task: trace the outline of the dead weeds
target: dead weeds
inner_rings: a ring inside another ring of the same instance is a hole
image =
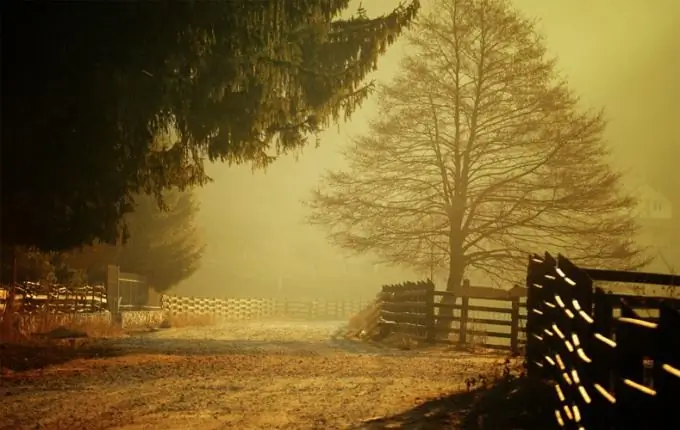
[[[112,323],[109,313],[95,313],[91,314],[79,313],[70,314],[47,312],[37,312],[28,314],[10,311],[5,311],[0,326],[0,341],[11,342],[24,341],[38,337],[42,337],[56,330],[67,331],[81,334],[73,337],[107,338],[118,337],[124,333],[118,325]]]
[[[366,430],[400,428],[434,429],[453,428],[463,430],[550,430],[559,428],[554,418],[554,412],[557,402],[550,386],[545,382],[525,377],[523,360],[507,357],[501,366],[494,366],[488,372],[470,376],[465,381],[467,390],[460,392],[441,396],[425,401],[413,408],[396,415],[374,419],[363,423],[354,429]]]
[[[165,321],[161,324],[161,328],[172,328],[195,327],[203,327],[215,325],[219,322],[215,315],[210,314],[177,313],[178,314],[169,314]]]
[[[547,430],[558,429],[554,416],[554,394],[545,383],[522,377],[497,381],[491,385],[481,387],[468,391],[451,394],[428,400],[409,410],[395,415],[369,420],[353,428],[356,430],[400,429],[415,429],[506,430]]]
[[[91,345],[102,340],[123,336],[123,331],[112,322],[108,314],[60,314],[48,312],[42,312],[27,314],[6,309],[1,316],[0,333],[0,373],[5,376],[9,373],[43,368],[47,366],[62,364],[75,359],[105,356],[110,356],[112,352],[100,345]]]

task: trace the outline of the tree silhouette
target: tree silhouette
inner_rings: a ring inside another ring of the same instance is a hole
[[[2,242],[12,247],[23,245],[44,250],[64,250],[98,241],[114,243],[125,237],[123,216],[132,210],[134,196],[145,191],[160,196],[165,188],[198,186],[208,181],[202,166],[206,159],[264,166],[279,154],[304,146],[309,136],[331,123],[350,116],[371,91],[365,76],[376,68],[378,58],[412,20],[419,7],[418,0],[397,7],[391,14],[371,19],[362,14],[350,19],[336,19],[349,6],[349,0],[231,0],[215,2],[14,2],[3,4],[2,161]],[[159,136],[167,137],[158,146]]]
[[[66,264],[89,273],[92,280],[104,280],[107,264],[118,264],[125,272],[132,272],[146,276],[150,286],[160,292],[166,291],[189,277],[198,269],[204,249],[195,226],[195,216],[198,210],[198,206],[190,192],[173,191],[164,195],[165,207],[160,209],[153,196],[141,195],[135,199],[135,210],[126,216],[130,237],[126,243],[117,245],[99,244],[66,254]]]
[[[578,100],[555,72],[555,61],[547,59],[544,44],[533,24],[502,0],[437,0],[430,14],[423,17],[409,37],[410,48],[396,80],[378,90],[379,114],[367,133],[356,138],[344,153],[349,165],[347,170],[328,173],[310,200],[310,222],[326,227],[331,242],[359,253],[374,252],[385,262],[427,271],[434,260],[438,268],[448,270],[447,291],[458,292],[467,270],[482,272],[503,285],[520,280],[528,252],[563,252],[583,266],[632,267],[646,261],[634,242],[637,226],[630,214],[636,201],[623,194],[619,175],[607,164],[608,148],[601,136],[605,127],[602,113],[580,110]]]

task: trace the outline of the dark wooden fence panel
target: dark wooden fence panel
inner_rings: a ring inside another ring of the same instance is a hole
[[[535,255],[530,258],[527,271],[528,309],[526,358],[529,377],[540,378],[554,385],[559,406],[555,411],[556,420],[565,429],[579,429],[670,428],[668,420],[680,393],[680,300],[668,298],[644,298],[606,293],[592,284],[598,276],[619,281],[629,279],[639,283],[643,277],[620,272],[597,270],[581,270],[563,256],[553,257],[547,253],[543,258]],[[646,280],[675,282],[680,285],[680,279],[658,275],[644,274]],[[655,317],[643,316],[638,311],[643,308],[651,308],[659,314]]]
[[[432,305],[434,286],[431,281],[423,282],[408,282],[397,285],[387,285],[382,287],[380,325],[383,330],[391,332],[404,333],[416,338],[425,340],[432,338],[433,328],[433,317]]]
[[[521,302],[525,289],[517,287],[510,291],[483,287],[471,287],[467,282],[462,292],[454,295],[461,298],[461,303],[450,304],[443,300],[437,300],[445,296],[455,294],[442,291],[435,291],[434,285],[428,281],[384,286],[381,293],[380,322],[383,332],[392,332],[405,333],[412,337],[429,343],[442,342],[451,343],[442,334],[454,333],[458,335],[456,343],[467,344],[470,336],[485,337],[507,340],[505,345],[488,344],[484,346],[506,349],[519,352],[525,317],[520,313],[525,305]],[[506,303],[504,307],[474,305],[470,305],[470,299],[479,299]],[[490,317],[482,317],[470,316],[482,312],[497,315],[507,315],[507,320]],[[449,316],[441,315],[440,311],[445,308],[451,310],[458,311],[459,315]],[[442,322],[456,322],[458,327],[450,327]],[[482,325],[486,328],[483,331],[475,328]]]
[[[526,306],[522,299],[526,296],[526,289],[516,286],[510,290],[472,286],[465,280],[461,291],[454,293],[443,291],[435,291],[435,296],[452,296],[460,299],[460,304],[452,304],[443,300],[439,303],[435,300],[435,308],[453,310],[454,316],[442,315],[435,315],[437,332],[447,334],[452,333],[458,335],[457,340],[452,341],[438,336],[438,342],[455,343],[462,345],[470,344],[471,337],[489,340],[501,340],[502,344],[486,342],[482,343],[485,347],[509,350],[515,353],[519,351],[524,341],[523,337],[526,318],[522,313]],[[457,323],[457,327],[447,325],[442,322]],[[484,304],[470,304],[473,300],[477,303]],[[457,310],[459,315],[454,314]]]

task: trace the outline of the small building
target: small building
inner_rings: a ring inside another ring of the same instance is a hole
[[[109,265],[107,271],[107,292],[109,309],[112,313],[117,314],[124,310],[137,310],[154,309],[160,307],[160,296],[148,283],[145,277],[134,273],[122,272],[118,266],[113,265]]]
[[[650,256],[655,259],[646,270],[666,273],[680,270],[680,220],[678,214],[678,209],[673,207],[671,200],[652,186],[645,184],[636,188],[635,194],[639,203],[637,213],[637,217],[641,227],[639,241],[641,245],[648,248]]]
[[[634,193],[637,198],[639,203],[637,216],[641,219],[646,220],[669,220],[673,219],[673,209],[671,201],[665,196],[649,185],[645,184],[637,188]]]

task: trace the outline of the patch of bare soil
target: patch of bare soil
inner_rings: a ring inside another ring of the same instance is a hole
[[[28,350],[18,351],[6,344],[0,359],[15,365],[4,370],[0,384],[0,429],[294,429],[425,428],[434,422],[425,414],[418,415],[418,408],[451,393],[464,391],[466,379],[502,365],[503,357],[437,350],[404,351],[387,349],[348,340],[339,335],[341,323],[273,322],[275,321],[226,324],[214,327],[180,328],[85,345],[69,353],[57,352],[58,359],[44,361],[46,365],[16,366],[16,354],[34,354]],[[439,428],[457,428],[454,417],[435,417]],[[50,356],[49,350],[38,350],[37,355]],[[399,424],[399,416],[410,416]],[[28,362],[35,364],[40,360],[29,358]]]

